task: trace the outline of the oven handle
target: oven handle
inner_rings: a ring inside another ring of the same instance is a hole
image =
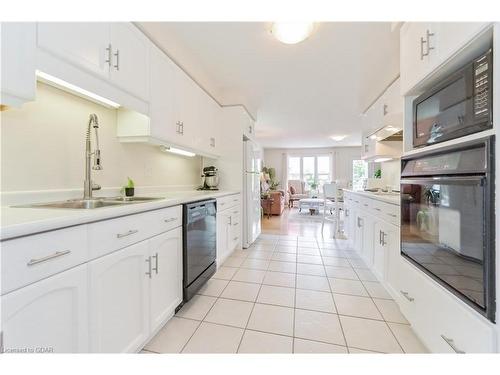
[[[452,182],[455,184],[461,184],[465,185],[469,184],[473,182],[479,182],[480,185],[483,185],[483,181],[487,178],[484,176],[456,176],[454,177],[441,177],[423,178],[403,179],[399,182],[402,184],[421,184],[427,182],[435,182],[433,183],[442,182]]]

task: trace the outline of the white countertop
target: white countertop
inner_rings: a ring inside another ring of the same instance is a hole
[[[366,191],[358,191],[347,189],[342,189],[346,192],[347,192],[359,195],[363,197],[365,197],[381,201],[387,203],[396,205],[400,205],[400,194],[398,193],[377,193]]]
[[[205,199],[215,198],[240,193],[237,191],[183,191],[175,192],[169,191],[169,192],[150,194],[146,196],[155,197],[163,197],[164,199],[141,203],[126,204],[124,205],[91,209],[69,209],[23,208],[6,206],[1,208],[0,240],[4,240],[51,230],[132,214],[166,207],[173,206]]]

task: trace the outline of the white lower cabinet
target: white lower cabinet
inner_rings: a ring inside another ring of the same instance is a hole
[[[399,221],[398,206],[375,200],[353,192],[345,192],[345,207],[347,211],[346,224],[347,232],[352,245],[378,279],[388,290],[397,302],[402,313],[411,324],[414,331],[431,352],[444,353],[456,353],[497,352],[495,326],[403,257],[400,252],[400,228],[395,224]]]
[[[89,263],[90,277],[90,311],[91,351],[101,353],[135,352],[145,344],[152,334],[174,314],[175,309],[182,301],[182,229],[179,227],[105,256]]]
[[[149,334],[149,278],[147,274],[149,270],[149,246],[146,240],[93,261],[89,263],[90,291],[90,322],[91,352],[102,353],[112,353],[133,352],[145,342]]]
[[[176,308],[182,301],[182,279],[183,275],[182,250],[182,228],[180,227],[159,235],[150,240],[150,250],[152,273],[150,283],[150,313],[151,331],[162,325],[166,320],[172,316]]]
[[[218,198],[217,201],[217,263],[218,267],[222,265],[227,258],[241,242],[241,222],[240,201],[239,194]]]
[[[15,351],[42,353],[46,352],[65,353],[89,352],[87,264],[85,264],[50,277],[18,290],[2,296],[2,323],[3,347],[6,352],[17,352]]]

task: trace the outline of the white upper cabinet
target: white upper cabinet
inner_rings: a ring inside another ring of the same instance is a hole
[[[468,43],[489,24],[482,22],[455,22],[451,23],[421,22],[410,22],[404,24],[400,32],[400,56],[401,90],[402,94],[406,94],[440,65],[445,62]]]
[[[25,348],[30,350],[43,349],[57,353],[85,353],[89,350],[88,309],[87,265],[81,265],[65,272],[53,276],[18,290],[2,296],[2,317],[3,349],[7,351],[15,349],[21,350]]]
[[[40,22],[37,27],[38,33],[38,47],[60,60],[64,61],[74,67],[90,73],[123,90],[135,97],[145,101],[149,101],[148,79],[149,63],[149,41],[132,23],[107,23],[103,22],[83,23],[70,23]],[[108,90],[102,88],[102,92],[98,84],[82,82],[82,78],[78,74],[54,61],[44,64],[51,67],[49,74],[57,76],[61,75],[72,83],[89,85],[96,94],[106,94]]]
[[[198,116],[201,97],[201,90],[193,80],[179,67],[175,65],[174,70],[174,88],[175,86],[174,99],[175,137],[177,144],[195,148],[201,144],[201,127],[198,122]]]
[[[1,22],[1,64],[1,95],[0,104],[12,106],[19,106],[25,102],[34,100],[36,91],[35,63],[36,41],[36,23],[25,23]]]
[[[143,33],[130,23],[112,23],[110,29],[111,62],[110,71],[110,78],[118,86],[129,92],[131,94],[146,100],[149,98],[148,86],[149,56],[149,41]]]
[[[149,130],[152,137],[165,140],[175,138],[177,129],[175,125],[174,110],[174,65],[168,57],[160,50],[156,46],[151,46],[150,51],[150,114],[149,112],[150,121]]]
[[[151,329],[153,330],[162,325],[173,313],[178,305],[182,302],[183,296],[182,280],[183,276],[182,247],[182,227],[177,228],[154,237],[149,241],[150,245],[151,267],[152,273],[150,281],[150,315]]]
[[[91,72],[105,78],[109,78],[109,69],[111,64],[110,35],[110,30],[109,23],[99,22],[70,22],[66,23],[62,22],[40,22],[37,27],[38,31],[38,46],[59,58],[63,59],[76,66]]]

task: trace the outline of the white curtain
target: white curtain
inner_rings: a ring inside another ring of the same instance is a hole
[[[285,152],[282,154],[281,171],[281,184],[280,188],[284,190],[286,192],[288,189],[288,154],[289,153]]]

